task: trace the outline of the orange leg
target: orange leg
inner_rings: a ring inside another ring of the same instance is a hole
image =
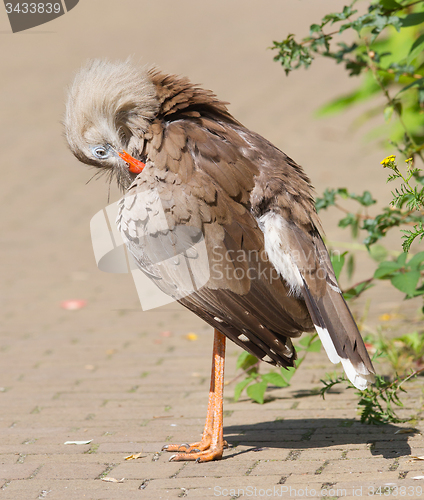
[[[171,452],[179,452],[169,458],[170,461],[176,461],[195,460],[199,462],[210,461],[216,459],[220,459],[227,444],[223,439],[223,399],[224,371],[225,351],[226,337],[215,329],[214,336],[212,367],[208,406],[206,421],[201,441],[190,445],[186,444],[178,445],[166,445],[161,449]]]

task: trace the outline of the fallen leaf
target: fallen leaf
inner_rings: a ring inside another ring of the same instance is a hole
[[[424,476],[414,476],[416,477],[412,477],[412,479],[416,480],[420,480],[424,479]]]
[[[410,460],[409,458],[408,462],[419,461],[424,461],[424,456],[410,456]]]
[[[192,341],[196,341],[198,337],[196,333],[191,332],[187,334],[186,333],[185,337],[187,340]]]
[[[402,434],[413,433],[417,431],[417,429],[411,428],[401,428],[403,429],[399,429],[393,434]]]
[[[90,444],[93,440],[92,438],[91,440],[81,441],[67,441],[63,444],[68,445],[85,445]]]
[[[102,481],[117,483],[123,483],[125,478],[123,478],[119,480],[115,478],[109,477],[106,477],[102,478]]]
[[[136,453],[138,454],[133,454],[129,456],[125,457],[125,460],[131,460],[135,459],[142,458],[146,457],[148,455],[143,455],[140,453]]]
[[[81,309],[86,306],[87,302],[84,300],[76,299],[74,300],[66,300],[62,301],[60,305],[63,309],[70,310],[76,310]]]

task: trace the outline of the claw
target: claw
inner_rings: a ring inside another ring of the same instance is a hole
[[[171,456],[168,461],[170,462],[174,460],[173,459],[178,455],[175,454]]]
[[[181,449],[183,447],[187,449],[190,448],[190,444],[188,443],[182,443],[180,446]]]
[[[162,451],[166,451],[168,449],[169,445],[164,445],[161,450]]]

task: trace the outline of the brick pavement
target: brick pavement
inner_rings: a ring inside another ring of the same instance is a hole
[[[11,35],[4,10],[0,9],[1,110],[2,178],[0,185],[2,229],[0,233],[1,299],[0,352],[0,500],[90,500],[267,497],[351,498],[368,497],[373,488],[389,484],[408,488],[406,498],[417,498],[419,482],[410,478],[424,474],[423,464],[408,461],[409,455],[424,455],[424,445],[420,434],[394,434],[399,426],[371,427],[359,425],[352,391],[333,393],[323,400],[312,392],[325,372],[334,370],[322,354],[310,355],[289,388],[270,390],[267,403],[261,406],[243,398],[237,404],[232,401],[233,384],[225,388],[225,436],[231,446],[220,463],[169,463],[167,454],[158,452],[165,442],[196,440],[201,434],[206,411],[212,335],[210,328],[175,304],[155,311],[141,313],[131,278],[125,275],[106,275],[96,270],[89,235],[89,219],[109,202],[104,182],[85,184],[92,174],[74,160],[65,147],[60,123],[65,89],[77,68],[89,57],[126,58],[129,54],[205,84],[231,103],[236,117],[275,143],[305,167],[319,193],[326,187],[347,185],[358,192],[364,189],[363,176],[367,177],[367,190],[383,186],[386,174],[378,166],[383,153],[365,144],[347,128],[355,113],[315,122],[311,117],[317,106],[334,96],[335,89],[350,89],[356,82],[348,81],[341,70],[326,61],[317,62],[307,73],[299,72],[286,79],[266,47],[289,32],[306,33],[310,24],[341,5],[338,0],[287,2],[264,0],[259,4],[242,0],[203,2],[189,0],[148,2],[106,0],[79,3],[72,12],[33,32]],[[383,283],[364,300],[373,299],[365,328],[374,327],[379,314],[398,308],[402,296]],[[406,414],[422,412],[422,384],[415,382],[408,394]],[[337,228],[337,214],[323,213],[328,238],[338,241],[349,238]],[[402,317],[413,316],[420,305],[412,301],[402,304],[398,324],[388,323],[383,332],[402,327]],[[226,380],[234,378],[238,347],[228,346]],[[62,299],[86,299],[86,308],[67,312],[59,307]],[[370,276],[375,265],[369,259],[359,260],[357,279]],[[126,462],[125,456],[141,452],[142,458]],[[86,445],[64,445],[66,441],[92,441]],[[199,338],[191,343],[184,335],[194,331]],[[125,479],[122,483],[104,482],[102,477]],[[361,316],[364,301],[353,306]],[[119,195],[112,186],[110,202]],[[171,337],[161,336],[162,331],[172,331]]]
[[[314,393],[320,377],[330,368],[323,354],[312,354],[293,380],[291,387],[269,391],[267,404],[258,405],[243,397],[237,404],[232,401],[233,384],[225,388],[225,437],[231,445],[220,462],[201,464],[168,462],[168,454],[159,452],[163,443],[198,439],[201,432],[206,409],[210,350],[212,337],[210,329],[175,304],[151,315],[146,332],[133,327],[146,313],[132,311],[122,321],[126,328],[92,331],[85,331],[83,318],[90,310],[64,312],[62,321],[79,329],[66,334],[53,331],[15,337],[0,347],[1,370],[3,387],[0,397],[2,402],[0,456],[1,499],[57,499],[182,498],[234,498],[239,488],[241,497],[256,494],[293,497],[307,487],[311,498],[322,498],[324,489],[336,491],[334,497],[354,498],[353,492],[362,489],[364,498],[371,489],[390,484],[415,488],[420,483],[410,478],[424,473],[421,463],[408,461],[408,456],[423,454],[422,436],[418,434],[395,434],[399,426],[364,426],[357,421],[353,391],[342,391],[328,395],[325,400]],[[230,344],[227,359],[227,380],[234,376],[238,348]],[[421,409],[419,386],[408,393],[407,406],[409,412]],[[198,333],[197,341],[186,340],[187,329],[180,319],[185,317],[190,330]],[[66,441],[93,441],[85,445],[64,445]],[[141,452],[141,458],[127,461],[125,456]],[[122,483],[104,482],[101,478],[125,479]],[[165,323],[172,333],[169,337],[161,336]],[[108,314],[119,316],[119,310]]]

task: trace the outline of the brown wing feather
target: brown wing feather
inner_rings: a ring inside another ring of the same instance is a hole
[[[180,226],[198,228],[204,235],[210,267],[210,277],[206,284],[183,298],[176,296],[180,302],[217,328],[238,344],[258,357],[274,364],[291,367],[296,356],[290,338],[300,335],[302,331],[314,329],[304,301],[290,295],[289,289],[282,278],[277,275],[264,250],[262,234],[255,218],[249,209],[249,192],[253,188],[258,169],[250,160],[241,156],[230,142],[223,140],[225,124],[212,131],[195,123],[186,119],[175,121],[165,126],[161,133],[162,141],[155,141],[154,136],[146,148],[146,152],[151,161],[146,161],[146,168],[127,193],[127,198],[151,190],[157,190],[162,200],[169,228]],[[144,249],[142,260],[138,254],[142,243],[125,233],[130,250],[136,257],[141,268],[149,261],[149,269],[155,269],[155,275],[162,275],[162,279],[155,281],[162,290],[171,295],[176,293],[173,273],[151,260],[156,253],[170,255],[172,250],[165,251],[162,247]],[[167,167],[170,157],[176,156],[174,149],[179,140],[181,154],[178,172],[168,171],[167,176],[156,174]],[[133,205],[128,213],[121,213],[121,217],[131,218],[136,211]],[[228,163],[222,162],[221,156],[235,159]],[[209,148],[199,146],[199,141],[212,144]],[[190,183],[182,182],[188,175]],[[156,243],[163,246],[166,239]],[[236,180],[243,176],[243,184]],[[183,131],[185,135],[185,140],[180,139]],[[179,136],[174,140],[173,133]],[[160,143],[159,150],[154,147]]]
[[[260,136],[249,131],[230,116],[224,104],[211,93],[193,86],[187,81],[152,72],[151,76],[158,90],[162,111],[148,133],[144,151],[147,159],[146,168],[129,191],[133,193],[141,189],[155,189],[172,194],[164,208],[170,229],[180,226],[196,228],[205,239],[211,273],[206,284],[183,297],[175,295],[181,303],[254,355],[271,363],[286,366],[294,364],[295,354],[290,338],[313,329],[313,325],[328,329],[337,353],[355,364],[363,362],[369,372],[373,369],[354,321],[338,288],[328,255],[316,228],[320,226],[316,213],[309,179],[295,162]],[[264,237],[257,222],[265,213],[278,213],[294,230],[283,235],[289,252],[297,251],[303,257],[296,263],[302,277],[301,290],[303,295],[293,293],[291,285],[269,260],[264,248]],[[176,294],[176,277],[171,270],[159,269],[154,263],[149,265],[163,278],[156,283],[168,294]],[[246,259],[238,260],[242,253]]]

